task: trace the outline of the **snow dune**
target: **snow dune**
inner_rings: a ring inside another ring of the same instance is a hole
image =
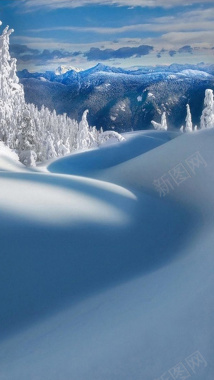
[[[86,152],[79,153],[56,160],[47,167],[50,172],[57,173],[70,174],[88,176],[94,176],[102,170],[119,164],[129,160],[161,145],[176,137],[181,133],[177,132],[169,132],[165,133],[161,132],[157,132],[152,130],[153,131],[142,131],[125,133],[124,136],[127,141],[121,143],[108,146],[103,146],[99,149],[90,150]]]
[[[7,169],[0,172],[0,207],[1,211],[0,230],[1,247],[0,256],[0,295],[1,307],[0,378],[4,380],[131,380],[173,379],[183,374],[196,380],[213,380],[214,372],[213,353],[213,280],[214,174],[213,170],[214,160],[213,145],[214,129],[185,134],[174,139],[166,132],[154,132],[131,137],[124,143],[66,157],[51,163],[48,167],[49,172],[22,172],[14,168],[10,170],[0,154],[0,165]],[[199,357],[198,364],[191,367],[189,357],[196,353]]]

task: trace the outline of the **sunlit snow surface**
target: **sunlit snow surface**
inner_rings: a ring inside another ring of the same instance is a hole
[[[0,355],[0,380],[138,380],[173,379],[214,380],[213,312],[214,273],[214,169],[214,129],[198,132],[180,135],[167,132],[146,132],[127,135],[127,141],[95,150],[66,157],[49,164],[47,168],[27,170],[0,145],[0,306],[0,328],[1,332]]]

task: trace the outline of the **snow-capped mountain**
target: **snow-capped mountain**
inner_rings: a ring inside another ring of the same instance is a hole
[[[68,71],[72,71],[79,72],[83,71],[83,69],[74,67],[75,66],[66,66],[62,65],[58,67],[55,72],[55,75],[62,75],[68,72]]]
[[[212,75],[204,71],[195,70],[189,69],[184,69],[186,70],[182,70],[179,74],[181,75],[185,75],[187,77],[195,77],[199,79],[210,78],[212,78]]]
[[[159,120],[162,113],[166,112],[169,128],[177,128],[184,124],[186,115],[186,103],[190,104],[194,124],[198,126],[203,104],[204,94],[206,88],[214,89],[213,65],[173,65],[166,67],[151,68],[147,67],[127,70],[98,64],[94,67],[84,71],[77,72],[72,70],[60,75],[56,75],[52,72],[40,73],[30,73],[23,71],[18,74],[24,86],[26,100],[40,107],[44,104],[51,109],[55,109],[59,113],[67,113],[79,121],[85,109],[89,109],[89,123],[105,130],[111,129],[120,132],[132,129],[136,130],[152,128],[151,120]],[[41,81],[41,76],[46,79],[46,83]]]

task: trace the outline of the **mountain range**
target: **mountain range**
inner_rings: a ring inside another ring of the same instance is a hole
[[[31,73],[26,70],[17,73],[24,87],[26,102],[35,104],[40,108],[43,104],[51,110],[56,109],[58,114],[66,113],[71,117],[79,121],[84,111],[89,108],[88,120],[90,124],[105,130],[113,130],[120,132],[153,128],[151,124],[152,119],[159,122],[162,113],[166,112],[169,129],[178,128],[185,123],[186,111],[186,103],[190,105],[193,123],[199,126],[202,109],[205,89],[210,88],[214,90],[214,65],[206,65],[202,63],[197,65],[186,65],[174,64],[170,66],[147,67],[135,68],[128,70],[99,64],[87,70],[72,68],[59,67],[56,72],[50,71],[43,73]]]

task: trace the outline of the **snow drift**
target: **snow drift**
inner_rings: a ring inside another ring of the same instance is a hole
[[[50,165],[54,172],[26,172],[0,171],[1,196],[0,201],[1,216],[0,227],[1,250],[0,255],[0,291],[1,309],[0,378],[6,380],[33,379],[116,380],[174,378],[178,373],[197,379],[212,380],[214,372],[213,357],[213,262],[214,162],[213,147],[214,129],[205,129],[196,133],[184,134],[174,139],[169,138],[168,132],[153,132],[153,138],[141,136],[141,151],[133,136],[124,143],[118,145],[120,160],[114,152],[115,146],[103,148],[102,167],[97,170],[100,150],[67,157]],[[90,165],[85,178],[81,164],[84,154]],[[63,174],[72,162],[75,175]],[[199,358],[195,365],[190,359]],[[113,157],[110,163],[111,148]],[[94,179],[88,177],[92,173]]]

